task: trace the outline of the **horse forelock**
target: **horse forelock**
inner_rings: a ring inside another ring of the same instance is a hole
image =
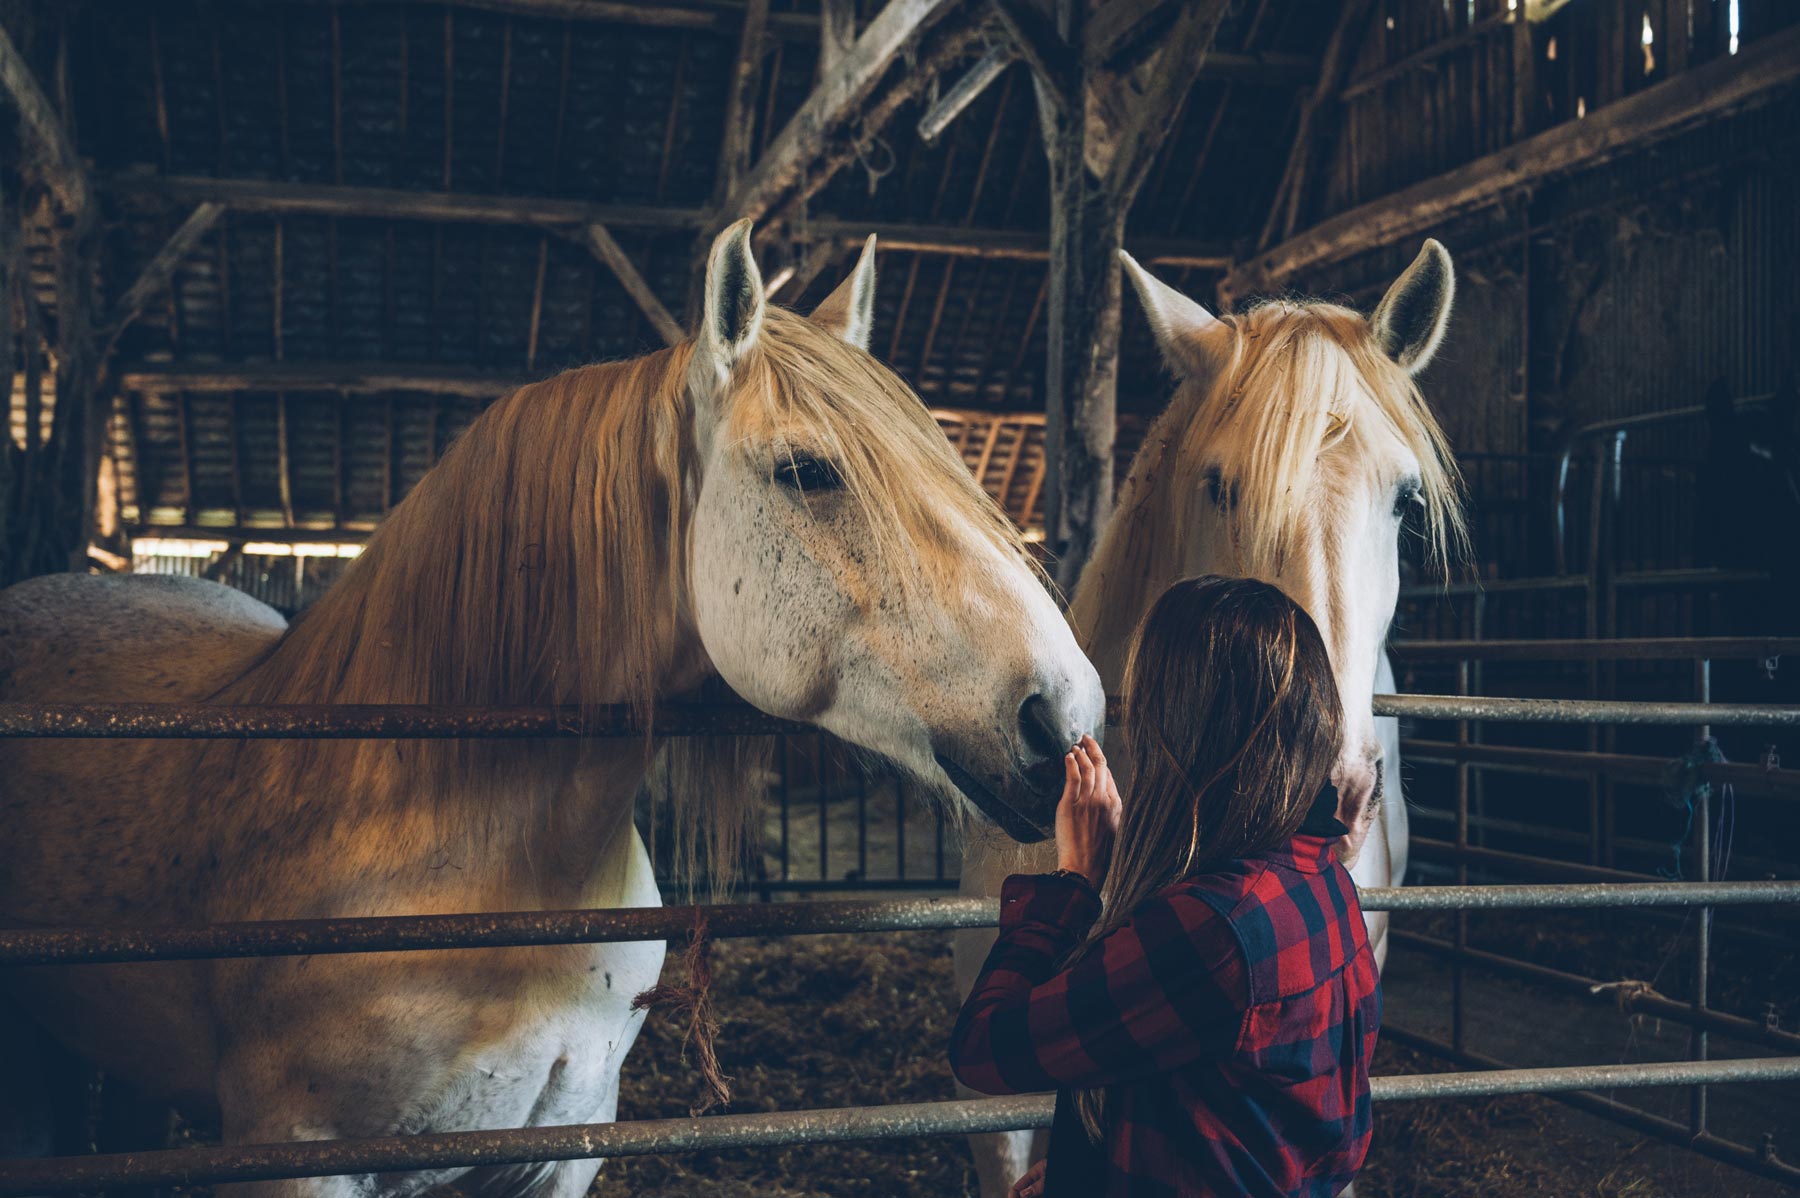
[[[726,418],[728,430],[739,440],[774,436],[831,460],[866,524],[869,552],[901,589],[892,599],[904,603],[914,592],[936,593],[967,568],[968,538],[1029,562],[1022,535],[951,449],[939,424],[916,394],[897,376],[868,353],[850,345],[801,315],[773,308],[766,317],[765,334],[744,365]]]

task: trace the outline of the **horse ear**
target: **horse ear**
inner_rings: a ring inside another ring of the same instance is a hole
[[[1414,375],[1424,370],[1439,347],[1448,324],[1455,288],[1452,259],[1446,248],[1435,239],[1427,239],[1418,257],[1390,288],[1370,318],[1374,334],[1383,351]]]
[[[719,234],[711,248],[706,269],[702,317],[688,379],[697,397],[708,400],[723,394],[735,365],[753,347],[762,329],[765,307],[762,279],[752,253],[750,238],[752,222],[747,219],[738,221]]]
[[[1117,255],[1145,310],[1155,338],[1168,366],[1182,377],[1206,372],[1210,369],[1203,338],[1223,323],[1203,306],[1155,278],[1130,255],[1121,249]]]
[[[867,350],[873,325],[876,272],[876,236],[871,234],[866,240],[858,260],[850,275],[812,312],[811,319],[858,349]]]

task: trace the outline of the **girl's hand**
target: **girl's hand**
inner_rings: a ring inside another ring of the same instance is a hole
[[[1058,850],[1058,868],[1082,874],[1096,889],[1101,885],[1110,859],[1113,839],[1120,824],[1121,800],[1098,743],[1088,735],[1065,756],[1065,788],[1056,812],[1055,833]]]
[[[1041,1198],[1044,1192],[1045,1161],[1041,1160],[1031,1166],[1029,1170],[1008,1190],[1008,1198]]]

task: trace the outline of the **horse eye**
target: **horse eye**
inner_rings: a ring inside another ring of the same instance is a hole
[[[806,456],[794,456],[778,461],[774,473],[774,480],[777,484],[802,493],[818,492],[839,489],[842,485],[842,480],[834,466],[828,462]]]
[[[1236,502],[1235,488],[1223,478],[1218,470],[1208,470],[1205,477],[1212,503],[1223,511],[1235,508]]]
[[[1404,520],[1409,513],[1424,506],[1419,485],[1408,482],[1400,485],[1396,490],[1393,513],[1397,520]]]

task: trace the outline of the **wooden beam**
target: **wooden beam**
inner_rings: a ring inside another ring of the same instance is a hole
[[[243,543],[252,542],[293,545],[346,543],[353,544],[366,541],[372,527],[338,527],[334,528],[300,527],[213,526],[188,523],[172,525],[168,524],[140,523],[128,526],[131,537],[151,537],[179,540],[224,541],[240,550]]]
[[[1225,0],[1194,0],[1184,5],[1159,47],[1146,84],[1135,98],[1125,125],[1114,133],[1114,157],[1103,185],[1120,200],[1123,210],[1129,210],[1170,127],[1197,78],[1229,5]]]
[[[1073,50],[1038,0],[992,0],[993,6],[1017,53],[1027,64],[1040,85],[1036,91],[1041,103],[1047,103],[1059,112],[1077,90],[1075,79],[1080,65]]]
[[[808,246],[798,263],[794,264],[791,272],[779,284],[766,286],[765,297],[772,300],[781,295],[787,296],[783,303],[797,303],[803,296],[806,290],[843,252],[845,242],[826,239],[817,241]]]
[[[563,20],[728,35],[740,30],[748,4],[731,0],[585,0],[448,0],[450,7],[551,20]],[[817,40],[820,21],[816,13],[780,12],[771,15],[770,31],[785,40],[809,42]],[[397,0],[308,0],[312,4],[339,7],[353,3],[392,5]],[[428,9],[446,7],[446,0],[398,0]]]
[[[215,201],[202,201],[150,260],[111,311],[105,338],[108,350],[125,328],[133,322],[151,299],[169,287],[174,273],[183,261],[214,226],[226,210],[224,205]]]
[[[588,224],[584,230],[585,244],[611,271],[667,345],[676,345],[685,339],[685,331],[663,305],[628,254],[619,245],[604,225],[596,222]]]
[[[802,176],[810,176],[812,190],[824,185],[816,168],[832,137],[856,117],[894,63],[924,32],[958,6],[963,0],[889,0],[847,54],[832,66],[794,116],[770,144],[751,174],[731,193],[704,230],[700,241],[707,243],[728,224],[746,217],[759,221],[792,191],[807,189]],[[923,62],[909,76],[910,87],[923,87],[927,82]]]
[[[855,44],[857,19],[855,0],[820,0],[818,75],[823,78],[834,70],[839,62],[849,54]]]
[[[612,228],[672,230],[700,228],[706,217],[700,209],[643,205],[605,205],[545,197],[521,197],[297,183],[263,180],[173,176],[119,175],[102,184],[105,191],[158,197],[173,203],[220,202],[237,212],[294,215],[346,216],[425,221],[550,226],[580,226],[597,222]]]
[[[92,196],[85,170],[73,147],[61,118],[39,85],[29,65],[4,29],[0,27],[0,87],[7,93],[18,113],[21,129],[33,153],[44,180],[64,214],[86,213],[91,210]]]
[[[924,113],[917,126],[918,135],[925,144],[932,146],[942,134],[1018,57],[1015,45],[995,45],[985,54]]]
[[[517,225],[562,231],[599,223],[609,227],[667,231],[700,229],[706,217],[700,209],[594,205],[554,198],[474,195],[232,179],[122,176],[103,184],[108,193],[152,196],[171,202],[217,202],[236,212]],[[845,220],[823,213],[793,226],[788,233],[799,243],[860,244],[869,233],[878,234],[883,248],[935,254],[1043,261],[1048,252],[1048,233],[1027,230]],[[1171,266],[1224,271],[1234,262],[1227,243],[1171,238],[1134,239],[1128,246],[1140,260]]]
[[[1554,176],[1592,167],[1701,123],[1765,102],[1800,81],[1800,27],[1791,27],[1747,44],[1739,55],[1715,60],[1577,119],[1569,121],[1451,171],[1337,215],[1241,265],[1220,284],[1222,297],[1229,299],[1277,286],[1295,275],[1428,230]]]
[[[1104,67],[1110,65],[1112,59],[1146,34],[1154,19],[1166,12],[1170,0],[1113,0],[1097,7],[1090,21],[1083,49],[1083,56],[1091,66]]]
[[[750,168],[758,86],[760,82],[770,0],[749,0],[740,32],[737,54],[732,73],[714,190],[714,203],[720,203],[733,191]]]
[[[1117,256],[1127,215],[1213,41],[1228,0],[1200,0],[1182,5],[1155,56],[1133,80],[1102,72],[1082,50],[1091,31],[1086,26],[1087,6],[1079,0],[1059,0],[1058,28],[1077,66],[1060,105],[1045,100],[1051,84],[1041,81],[1038,91],[1051,179],[1046,386],[1046,543],[1059,585],[1072,590],[1110,514],[1113,490],[1121,274]],[[1095,99],[1116,99],[1124,103],[1100,104]]]
[[[379,393],[414,392],[488,400],[506,394],[543,377],[463,368],[404,363],[266,361],[238,363],[177,363],[147,362],[122,365],[117,372],[121,387],[130,392],[170,393],[178,391],[205,393],[241,391]]]
[[[880,249],[948,256],[1044,262],[1049,254],[1049,235],[1043,232],[969,227],[873,223],[821,217],[808,222],[804,229],[794,230],[815,241],[830,241],[843,245],[859,244],[871,233],[877,236]],[[1127,247],[1142,261],[1168,266],[1223,271],[1232,264],[1227,244],[1164,238],[1131,239]]]
[[[628,228],[658,231],[699,230],[707,221],[702,209],[593,204],[549,197],[497,196],[203,177],[116,176],[102,184],[108,194],[154,197],[171,203],[220,203],[238,213],[329,216],[458,223],[481,223],[573,230],[598,222],[610,229]],[[859,244],[871,231],[879,235],[884,247],[929,253],[1043,260],[1047,252],[1048,234],[1024,230],[842,220],[822,213],[792,227],[788,233],[802,244],[825,240]],[[1133,241],[1132,252],[1142,260],[1203,269],[1225,269],[1233,262],[1226,243],[1171,239]]]
[[[1290,233],[1298,217],[1311,163],[1316,154],[1315,127],[1322,111],[1336,103],[1361,41],[1358,35],[1369,19],[1371,0],[1352,0],[1344,5],[1326,46],[1317,83],[1303,102],[1295,134],[1275,196],[1257,242],[1258,249],[1266,248],[1285,230]]]

